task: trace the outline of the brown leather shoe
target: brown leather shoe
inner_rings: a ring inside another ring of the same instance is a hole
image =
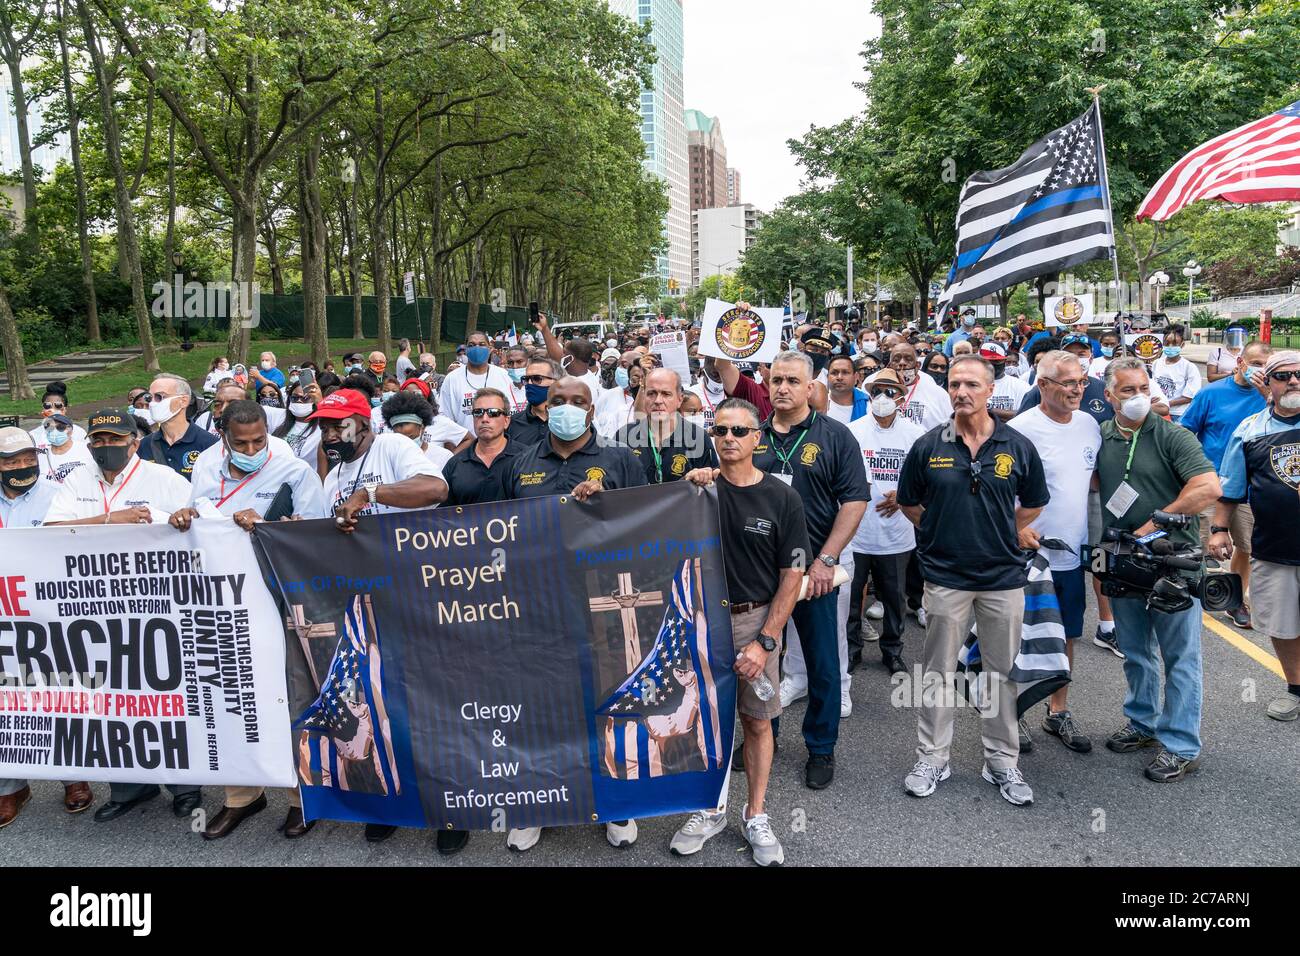
[[[22,808],[31,799],[31,792],[30,787],[25,785],[22,789],[12,794],[0,796],[0,828],[7,826],[15,820]]]
[[[268,804],[264,793],[252,803],[244,807],[237,808],[223,807],[208,823],[203,833],[203,839],[208,840],[215,840],[223,838],[235,830],[243,820],[265,809]]]
[[[280,829],[286,839],[295,839],[303,836],[315,826],[317,821],[304,822],[303,811],[300,807],[291,806],[285,820]]]
[[[80,813],[88,809],[94,802],[93,792],[87,782],[78,782],[65,785],[64,803],[66,812],[70,814]]]

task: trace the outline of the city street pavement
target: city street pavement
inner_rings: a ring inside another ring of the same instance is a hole
[[[1043,704],[1030,714],[1035,746],[1020,764],[1037,797],[1032,807],[1013,807],[980,778],[981,750],[975,714],[958,717],[952,757],[953,777],[922,801],[904,793],[901,780],[914,762],[916,712],[890,705],[890,684],[872,643],[852,682],[853,715],[841,723],[835,782],[827,791],[812,792],[801,784],[805,753],[798,730],[805,702],[794,703],[785,719],[767,804],[791,866],[902,865],[1268,866],[1300,864],[1295,788],[1300,780],[1300,723],[1281,724],[1264,716],[1267,703],[1285,689],[1281,678],[1210,629],[1204,629],[1204,766],[1180,783],[1153,784],[1141,772],[1154,753],[1114,754],[1103,747],[1104,737],[1122,724],[1123,679],[1120,660],[1091,642],[1095,618],[1091,612],[1077,652],[1070,707],[1095,746],[1091,754],[1076,756],[1040,729]],[[466,851],[450,859],[437,856],[431,831],[402,830],[379,846],[365,843],[360,825],[323,821],[303,839],[287,842],[276,831],[287,809],[284,793],[271,793],[269,807],[223,841],[207,842],[172,815],[167,794],[111,824],[95,824],[89,812],[74,818],[63,813],[58,783],[34,782],[34,797],[16,822],[0,833],[0,847],[21,864],[87,866],[308,866],[335,865],[652,866],[752,866],[738,826],[745,788],[743,775],[732,775],[730,829],[709,842],[701,853],[684,862],[670,855],[666,846],[682,815],[641,821],[638,844],[619,851],[606,844],[603,826],[547,830],[534,850],[522,855],[506,850],[504,834],[475,832]],[[919,659],[922,634],[910,618],[904,652],[910,665]],[[1237,632],[1218,618],[1218,624],[1271,655],[1270,642],[1253,632]],[[205,788],[204,809],[214,814],[221,804],[221,789]],[[107,799],[107,784],[94,785],[97,801]]]

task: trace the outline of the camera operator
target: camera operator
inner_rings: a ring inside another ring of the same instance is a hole
[[[1300,540],[1296,533],[1300,504],[1296,493],[1300,459],[1300,351],[1285,351],[1272,354],[1264,368],[1271,406],[1244,420],[1234,431],[1226,447],[1220,469],[1224,489],[1211,528],[1210,553],[1224,560],[1234,553],[1231,529],[1233,513],[1248,501],[1261,518],[1251,534],[1250,577],[1255,615],[1254,625],[1271,639],[1288,684],[1287,694],[1269,704],[1267,715],[1280,721],[1292,721],[1300,717]]]
[[[1127,356],[1111,363],[1106,370],[1105,396],[1117,414],[1101,426],[1103,440],[1098,462],[1104,528],[1130,532],[1141,537],[1157,530],[1150,517],[1156,510],[1190,516],[1186,526],[1167,532],[1170,544],[1199,546],[1199,513],[1221,495],[1219,480],[1194,434],[1151,413],[1151,382],[1142,360]],[[1201,605],[1195,598],[1188,609],[1174,614],[1148,609],[1143,597],[1119,597],[1111,600],[1128,689],[1124,707],[1127,724],[1108,738],[1106,747],[1121,754],[1160,744],[1160,751],[1144,773],[1155,783],[1177,780],[1199,767],[1202,690]],[[1164,702],[1161,708],[1161,659],[1164,666]]]

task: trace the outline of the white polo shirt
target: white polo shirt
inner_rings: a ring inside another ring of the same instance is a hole
[[[154,522],[166,522],[174,512],[188,505],[191,483],[168,467],[133,456],[111,484],[104,481],[98,465],[75,469],[61,484],[46,516],[46,523],[104,516],[110,512],[138,506],[149,507]]]
[[[287,483],[293,491],[293,513],[307,519],[327,516],[323,486],[315,470],[295,455],[291,446],[281,439],[268,435],[268,460],[258,472],[239,478],[230,476],[228,455],[223,455],[215,460],[208,458],[201,472],[197,464],[191,479],[190,507],[195,507],[199,499],[206,499],[223,515],[232,516],[237,512],[250,508],[263,516],[282,485]]]
[[[441,478],[441,474],[432,460],[422,453],[417,443],[399,433],[389,432],[374,437],[368,451],[349,462],[341,463],[330,470],[324,481],[324,488],[327,512],[331,513],[356,491],[363,490],[367,483],[385,484],[396,483],[418,475],[425,475]],[[362,509],[358,515],[379,514],[413,510],[379,503]]]

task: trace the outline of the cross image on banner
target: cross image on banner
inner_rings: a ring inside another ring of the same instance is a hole
[[[1089,293],[1065,294],[1044,299],[1044,312],[1047,327],[1087,325],[1093,321],[1093,296]]]
[[[601,493],[583,504],[568,496],[389,514],[365,520],[346,538],[327,520],[260,524],[253,534],[267,584],[282,604],[297,773],[306,817],[462,829],[579,824],[715,808],[723,803],[735,716],[736,681],[716,499],[684,483]]]
[[[741,310],[722,300],[709,298],[705,306],[698,349],[700,355],[726,359],[736,362],[770,363],[779,352],[784,312],[779,308]]]
[[[0,578],[0,777],[246,786],[292,786],[294,778],[289,740],[283,633],[273,599],[262,582],[249,534],[227,519],[195,520],[187,533],[164,524],[7,529]]]

